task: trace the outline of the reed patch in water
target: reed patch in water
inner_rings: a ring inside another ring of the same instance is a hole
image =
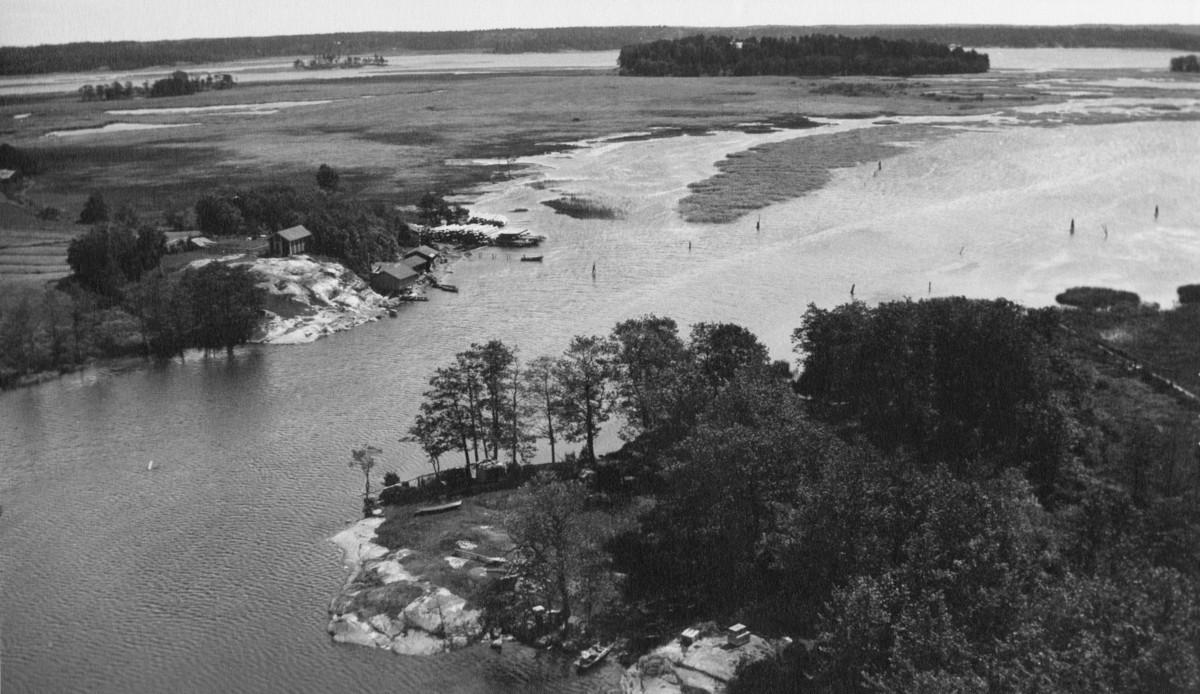
[[[564,214],[579,219],[617,219],[624,216],[623,210],[585,196],[571,195],[566,195],[559,198],[541,202],[546,206],[550,207],[560,214]]]
[[[686,221],[696,223],[727,223],[771,204],[795,198],[820,188],[831,179],[831,171],[889,157],[901,150],[895,143],[904,140],[928,140],[943,132],[922,126],[891,126],[887,128],[870,128],[826,135],[815,135],[757,146],[728,156],[717,164],[719,174],[688,186],[691,192],[679,202],[679,212]]]

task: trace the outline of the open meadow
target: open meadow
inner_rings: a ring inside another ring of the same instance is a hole
[[[75,94],[15,96],[0,98],[0,139],[36,157],[42,171],[0,216],[0,281],[45,279],[65,273],[65,242],[83,228],[74,223],[88,194],[99,191],[114,210],[129,203],[144,219],[191,207],[201,194],[224,186],[311,185],[318,165],[327,164],[340,172],[343,189],[371,200],[409,205],[427,191],[467,193],[473,185],[508,176],[517,157],[571,148],[574,143],[623,133],[659,136],[727,129],[802,126],[801,116],[861,118],[895,114],[934,115],[974,113],[1038,98],[1017,80],[983,81],[875,79],[737,78],[630,78],[604,72],[577,71],[472,75],[417,75],[257,84],[181,97],[84,102]],[[843,166],[872,157],[876,144],[855,153],[857,140],[848,140],[827,166]],[[62,212],[58,222],[38,220],[35,213],[50,206]]]

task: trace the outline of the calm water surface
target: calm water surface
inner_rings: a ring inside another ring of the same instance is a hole
[[[1176,285],[1195,281],[1200,261],[1200,123],[1158,121],[1152,111],[1141,121],[1092,126],[1026,127],[1012,113],[958,121],[925,119],[957,134],[934,142],[910,141],[903,155],[839,172],[822,191],[763,210],[761,232],[749,221],[699,227],[682,222],[672,210],[689,183],[707,177],[724,154],[798,134],[747,135],[736,133],[594,146],[571,154],[527,160],[527,176],[477,192],[472,205],[550,235],[542,264],[519,263],[519,252],[483,250],[451,267],[461,294],[433,294],[429,303],[406,306],[400,316],[299,347],[246,347],[230,359],[200,357],[118,373],[97,370],[0,396],[0,589],[3,595],[3,687],[6,692],[222,692],[236,691],[595,692],[616,684],[617,666],[579,679],[563,658],[513,647],[498,655],[482,647],[426,659],[331,643],[325,632],[327,602],[346,577],[329,537],[353,521],[362,479],[346,466],[350,447],[372,442],[385,450],[384,468],[409,476],[427,471],[419,452],[400,443],[430,372],[472,342],[498,338],[519,346],[523,359],[560,351],[573,334],[604,333],[619,319],[651,312],[673,316],[684,326],[699,320],[736,320],[760,334],[778,358],[789,358],[789,337],[809,301],[828,306],[846,300],[851,282],[868,302],[934,293],[1005,297],[1045,305],[1065,286],[1090,283],[1120,286],[1169,304]],[[582,221],[556,215],[539,202],[566,193],[589,195],[625,210],[621,221]],[[1065,108],[1136,108],[1089,99]],[[827,130],[875,126],[854,122],[828,125]],[[1066,235],[1069,219],[1077,221],[1076,237]]]

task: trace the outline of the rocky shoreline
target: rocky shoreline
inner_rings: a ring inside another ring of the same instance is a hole
[[[256,342],[267,344],[303,344],[312,342],[321,337],[379,319],[395,308],[395,303],[372,290],[366,282],[340,263],[316,260],[308,256],[293,256],[282,258],[256,258],[243,263],[235,260],[230,264],[245,264],[265,279],[258,285],[268,292],[267,319]]]
[[[457,572],[485,571],[465,558],[431,549],[390,549],[378,543],[377,530],[387,521],[379,516],[356,521],[330,539],[342,550],[343,563],[350,573],[344,586],[330,602],[328,630],[335,642],[379,648],[406,655],[434,655],[479,644],[486,636],[481,613],[465,599],[427,577],[438,573],[429,567],[444,564]],[[643,655],[620,674],[621,694],[724,694],[740,668],[749,663],[777,657],[791,640],[770,640],[751,633],[744,644],[729,646],[725,633],[714,623],[697,626],[691,639],[677,638]],[[430,532],[442,540],[463,535],[466,527],[497,537],[504,533],[497,527],[479,524],[477,518],[464,518],[460,524],[419,531],[408,539],[424,547]]]
[[[360,520],[331,539],[343,552],[343,562],[351,574],[342,590],[331,602],[328,630],[334,641],[388,649],[398,654],[415,655],[430,655],[468,646],[479,641],[483,634],[479,610],[469,608],[465,599],[406,570],[402,562],[415,553],[409,549],[390,550],[374,542],[375,532],[385,520],[377,517]]]
[[[751,634],[747,643],[734,647],[729,646],[725,636],[712,624],[700,630],[700,636],[689,643],[677,638],[641,657],[621,675],[620,694],[724,694],[739,668],[750,663],[776,657],[790,641],[773,641]]]

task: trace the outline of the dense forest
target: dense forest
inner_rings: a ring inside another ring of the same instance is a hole
[[[615,50],[628,45],[681,38],[698,33],[779,38],[812,33],[837,34],[853,37],[875,36],[889,40],[925,41],[974,47],[1082,47],[1151,48],[1200,51],[1200,34],[1188,27],[1021,26],[878,26],[795,26],[715,27],[578,27],[445,32],[373,32],[149,41],[91,42],[23,47],[0,47],[0,74],[9,75],[106,69],[123,70],[257,58],[310,56],[326,53],[336,47],[341,54],[388,54],[419,51],[461,51],[511,53],[574,50]]]
[[[1008,302],[949,298],[808,310],[793,336],[802,375],[796,381],[751,333],[735,324],[697,323],[685,337],[671,318],[647,316],[622,321],[607,335],[575,337],[563,354],[519,362],[516,349],[496,341],[474,345],[434,375],[411,433],[435,462],[448,453],[510,461],[524,460],[534,438],[583,443],[579,461],[592,469],[591,439],[610,418],[624,422],[625,449],[596,463],[588,482],[528,485],[514,519],[520,577],[517,590],[490,595],[488,609],[503,613],[526,599],[580,618],[562,630],[646,635],[652,644],[699,620],[740,621],[762,634],[789,634],[799,641],[781,657],[743,669],[731,692],[1188,692],[1200,690],[1200,499],[1194,406],[1135,377],[1065,327],[1063,310],[1026,309]],[[568,562],[545,562],[520,548],[551,508],[556,526],[625,530],[573,534]],[[1171,312],[1195,316],[1194,306]]]
[[[665,40],[623,47],[617,60],[622,75],[651,76],[850,75],[876,75],[907,76],[917,74],[950,74],[987,72],[989,65],[988,55],[924,41],[885,40],[877,37],[852,37],[816,34],[802,37],[733,39],[727,36],[692,36],[677,40]]]

